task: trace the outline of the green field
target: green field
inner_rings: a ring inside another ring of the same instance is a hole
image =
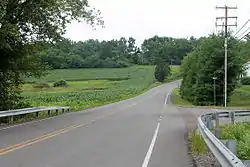
[[[250,86],[242,86],[238,88],[234,91],[234,92],[228,105],[230,107],[248,108],[250,108]],[[179,94],[179,89],[175,89],[172,94],[172,97],[171,97],[173,104],[175,104],[179,106],[194,106],[189,102],[187,101],[182,99]]]
[[[73,110],[78,110],[101,105],[114,102],[138,95],[151,87],[161,84],[156,82],[154,78],[154,66],[134,66],[129,68],[103,69],[70,69],[54,70],[44,77],[37,79],[32,78],[26,79],[26,83],[23,87],[23,96],[27,102],[31,103],[32,106],[48,106],[52,105],[69,106],[73,108]],[[61,87],[57,88],[53,87],[53,82],[63,79],[67,81],[69,86],[67,87]],[[34,88],[34,84],[39,82],[48,83],[50,87],[48,88]],[[171,76],[173,80],[178,73],[178,66],[171,67],[173,72]]]
[[[73,108],[73,110],[77,110],[105,104],[121,100],[138,94],[142,92],[154,84],[155,84],[154,73],[154,66],[133,66],[135,67],[116,69],[85,69],[55,70],[50,72],[50,74],[42,78],[36,80],[32,79],[27,80],[26,82],[31,84],[25,84],[23,87],[23,95],[27,101],[31,103],[32,106],[48,106],[52,105],[69,106]],[[64,88],[56,88],[52,87],[54,81],[61,80],[59,79],[63,79],[68,81],[69,86]],[[43,89],[33,87],[32,82],[46,82],[51,85],[51,87]]]

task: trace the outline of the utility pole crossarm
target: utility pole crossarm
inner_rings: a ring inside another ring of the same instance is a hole
[[[229,20],[230,19],[235,19],[233,18],[237,19],[239,17],[235,16],[229,16],[231,17],[227,17]],[[216,19],[226,19],[227,18],[226,17],[220,17],[216,17]]]
[[[225,8],[230,9],[238,9],[237,6],[233,7],[225,6],[216,6],[216,9],[227,9]]]
[[[238,25],[236,24],[232,25],[234,24],[230,25],[227,25],[229,28],[229,26],[232,27],[230,26],[234,27]],[[220,25],[216,24],[217,27],[221,26],[219,27],[224,27],[225,25]]]

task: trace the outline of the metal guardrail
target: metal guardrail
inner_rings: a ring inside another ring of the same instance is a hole
[[[215,126],[218,127],[219,125],[219,118],[231,118],[231,123],[234,124],[236,119],[236,117],[241,117],[250,116],[250,111],[225,111],[227,112],[222,112],[210,113],[202,115],[197,119],[197,125],[201,135],[206,143],[210,150],[218,160],[222,167],[246,167],[246,166],[229,148],[208,129],[214,128],[213,127],[213,123],[210,121],[213,120],[215,121]]]
[[[51,113],[51,111],[55,110],[57,115],[60,109],[61,111],[62,109],[62,113],[66,112],[64,111],[69,111],[72,109],[69,107],[53,106],[49,107],[39,106],[41,107],[28,108],[12,110],[2,111],[0,111],[0,118],[9,117],[10,119],[9,123],[10,122],[13,123],[13,120],[14,116],[27,115],[27,114],[36,113],[37,118],[38,117],[40,112],[47,111],[48,111],[48,115],[52,114]]]

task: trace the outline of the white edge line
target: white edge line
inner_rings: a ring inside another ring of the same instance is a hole
[[[163,107],[160,118],[159,118],[157,126],[155,131],[150,145],[147,153],[142,165],[142,167],[147,167],[151,157],[154,147],[154,146],[156,142],[156,140],[158,136],[160,124],[160,120],[161,121],[163,117],[163,113],[164,111],[169,98],[170,93],[167,93],[167,94],[165,98]]]
[[[158,122],[157,127],[155,131],[154,135],[149,148],[143,163],[142,166],[143,167],[147,167],[151,157],[155,143],[158,135],[160,124],[160,122]]]
[[[164,108],[167,103],[169,98],[170,93],[167,93],[166,98],[165,96],[164,106]]]

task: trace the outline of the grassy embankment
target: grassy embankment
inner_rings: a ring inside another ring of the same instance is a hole
[[[245,122],[247,123],[238,123],[234,125],[227,125],[221,126],[222,130],[222,139],[233,139],[237,140],[237,155],[240,159],[245,160],[246,160],[250,159],[250,122]],[[231,107],[250,108],[250,86],[242,86],[238,88],[237,88],[232,96],[231,102],[229,103],[229,107]],[[189,134],[190,147],[193,154],[205,154],[208,152],[207,147],[203,139],[198,133],[197,131],[194,131]],[[180,95],[179,94],[179,89],[175,89],[173,92],[172,97],[172,102],[177,105],[182,106],[193,106],[191,103],[185,100],[181,99]]]
[[[240,108],[250,108],[250,86],[242,86],[238,88],[237,88],[233,94],[231,98],[231,100],[228,105],[229,107]],[[177,88],[176,90],[175,88],[172,94],[172,100],[173,104],[180,106],[189,107],[195,107],[191,103],[187,101],[182,99],[179,94],[179,89]],[[211,107],[213,107],[212,105]]]
[[[222,134],[222,140],[231,139],[237,140],[237,155],[240,159],[245,160],[249,160],[250,158],[250,122],[246,122],[244,123],[239,123],[221,126]],[[193,154],[198,155],[207,154],[208,152],[207,146],[206,145],[203,139],[198,133],[198,131],[193,131],[192,133],[191,131],[189,135],[190,147]]]

